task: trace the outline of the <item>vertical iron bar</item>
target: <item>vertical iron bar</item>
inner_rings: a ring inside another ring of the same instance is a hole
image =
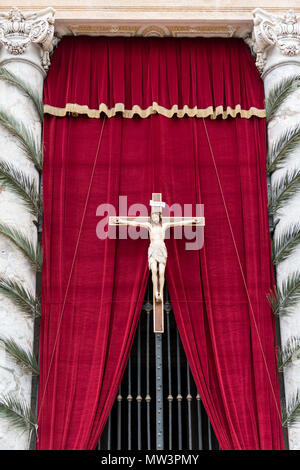
[[[107,450],[111,450],[111,412],[108,419],[108,423],[107,438]]]
[[[147,412],[147,449],[151,451],[151,444],[150,413],[150,403],[151,399],[150,394],[150,352],[149,348],[150,334],[150,311],[151,311],[149,307],[150,303],[147,299],[146,315],[147,313],[147,327],[146,350],[146,399],[145,397],[146,402]],[[147,293],[147,298],[149,294],[149,288],[148,286]]]
[[[192,398],[191,394],[190,375],[190,370],[189,366],[188,361],[186,361],[187,369],[187,395],[188,415],[188,442],[189,450],[192,450],[192,425],[191,408],[191,404]]]
[[[171,367],[171,354],[170,331],[170,318],[171,306],[169,301],[167,289],[166,291],[166,300],[165,307],[166,311],[167,327],[167,332],[168,366],[168,405],[169,417],[168,415],[169,421],[169,450],[172,450],[172,406],[173,398],[172,394]]]
[[[211,424],[209,418],[208,420],[208,440],[209,450],[212,450],[212,441],[211,428]]]
[[[132,439],[131,422],[132,402],[131,383],[131,355],[129,356],[128,367],[128,393],[127,397],[128,407],[128,450],[132,450]]]
[[[156,450],[164,450],[163,425],[163,381],[162,358],[162,333],[155,333],[155,352],[156,374]]]
[[[141,392],[141,330],[140,323],[139,321],[138,327],[138,331],[137,352],[137,399],[136,397],[137,403],[137,419],[138,421],[137,426],[138,450],[141,450],[142,444],[142,438],[141,434],[142,430],[141,425],[141,403],[142,399]]]
[[[117,409],[117,450],[121,450],[121,410],[122,412],[121,405],[122,400],[121,389],[121,384],[120,386],[117,398],[117,404],[118,402]]]
[[[177,394],[178,416],[178,450],[182,450],[182,409],[181,404],[182,400],[181,389],[181,366],[180,361],[181,363],[180,354],[180,340],[178,330],[177,328],[176,333],[177,337],[176,338],[176,345],[177,367]]]
[[[197,404],[197,408],[198,426],[198,450],[203,450],[202,428],[201,406],[201,401],[199,393],[198,392],[196,396]]]

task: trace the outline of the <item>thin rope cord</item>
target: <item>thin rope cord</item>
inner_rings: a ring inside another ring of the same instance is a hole
[[[202,118],[203,123],[210,151],[214,166],[223,203],[225,209],[226,215],[232,238],[237,258],[248,300],[249,305],[258,339],[266,370],[273,396],[276,408],[280,422],[281,422],[281,413],[279,409],[274,388],[271,379],[270,373],[264,352],[262,343],[255,317],[253,308],[245,277],[242,266],[234,235],[228,211],[221,182],[220,179],[215,159],[211,143],[209,136],[204,118]]]
[[[104,126],[107,117],[104,117],[101,130],[99,137],[97,148],[92,170],[88,189],[83,212],[79,231],[74,252],[71,268],[65,293],[64,298],[63,304],[60,316],[55,340],[48,370],[48,372],[41,402],[39,409],[37,420],[37,426],[39,421],[39,420],[44,403],[45,396],[49,380],[52,365],[57,344],[61,326],[66,301],[71,280],[79,245],[83,224],[85,217],[89,198],[97,162],[101,143],[103,134]]]

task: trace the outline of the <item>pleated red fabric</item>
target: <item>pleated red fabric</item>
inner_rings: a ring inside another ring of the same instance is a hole
[[[262,114],[264,107],[264,92],[258,72],[254,68],[252,56],[246,44],[241,39],[219,39],[209,40],[201,38],[185,39],[166,38],[162,39],[156,38],[122,38],[64,37],[55,53],[45,84],[45,91],[44,95],[45,111],[55,115],[63,116],[68,111],[88,114],[92,117],[99,117],[99,109],[111,116],[118,110],[125,110],[125,116],[140,115],[145,118],[148,114],[144,112],[156,102],[154,112],[160,112],[168,116],[197,115],[197,110],[201,110],[205,117],[216,113],[220,115],[229,108],[233,110],[238,106],[245,111],[255,108]],[[58,76],[63,77],[58,86],[52,86]]]
[[[266,296],[273,284],[266,202],[266,141],[265,120],[255,117],[248,119],[205,119],[232,227],[233,237],[229,226],[203,121],[195,118],[169,119],[160,115],[151,115],[146,119],[126,119],[119,115],[113,118],[64,117],[46,116],[44,126],[44,144],[45,162],[43,176],[44,217],[43,234],[44,263],[42,277],[42,305],[37,449],[94,449],[105,425],[125,368],[137,325],[148,277],[147,256],[148,239],[99,239],[99,224],[107,223],[105,217],[121,210],[119,196],[127,196],[127,206],[138,203],[148,206],[152,192],[161,192],[166,204],[203,204],[206,220],[204,246],[201,250],[186,250],[186,239],[174,239],[173,234],[166,242],[168,251],[167,282],[181,339],[198,389],[222,449],[283,449],[281,425],[274,321]],[[250,62],[245,88],[257,82],[257,96],[262,94],[262,86],[253,62]],[[237,70],[230,87],[235,88],[234,79],[243,63],[244,45],[238,40],[229,42],[241,51],[231,66]],[[79,38],[76,55],[90,55],[90,39]],[[49,74],[46,84],[46,94],[57,88],[57,80]],[[64,42],[53,59],[52,67],[56,68],[56,58],[64,55]],[[184,85],[178,76],[176,86],[180,91]],[[135,40],[123,40],[133,50]],[[205,73],[213,76],[213,70],[205,67]],[[234,242],[238,250],[242,271],[238,262]],[[110,204],[104,214],[101,204]],[[214,39],[206,43],[214,50]],[[137,49],[142,48],[142,41],[137,41]],[[247,291],[243,282],[242,272],[245,277]],[[86,94],[86,82],[81,87]],[[166,43],[160,40],[160,49]]]

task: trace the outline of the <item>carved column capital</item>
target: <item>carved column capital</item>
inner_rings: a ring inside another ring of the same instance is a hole
[[[54,33],[54,18],[55,10],[49,7],[34,13],[22,13],[18,7],[12,7],[8,13],[0,13],[0,42],[5,48],[9,56],[21,56],[26,53],[30,45],[40,45],[41,51],[40,64],[45,72],[50,67],[50,53],[53,49]]]
[[[291,62],[300,61],[300,17],[297,17],[292,9],[291,9],[281,17],[270,14],[259,8],[253,10],[253,19],[254,23],[253,34],[253,44],[256,55],[256,64],[258,69],[261,73],[265,72],[268,60],[268,55],[272,55],[272,59],[268,65],[271,66],[278,62]]]

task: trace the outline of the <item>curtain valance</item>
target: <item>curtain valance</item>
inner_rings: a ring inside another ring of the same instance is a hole
[[[140,38],[64,37],[53,56],[52,63],[45,85],[44,102],[45,113],[63,117],[68,113],[83,114],[93,118],[99,118],[102,112],[110,118],[120,112],[126,118],[137,116],[145,118],[153,114],[160,114],[166,117],[210,117],[214,119],[220,115],[224,119],[229,116],[247,118],[254,116],[265,118],[263,86],[260,77],[248,48],[242,39],[231,38],[225,41],[221,39],[190,38]],[[58,87],[49,87],[48,82],[59,75],[62,79]]]

